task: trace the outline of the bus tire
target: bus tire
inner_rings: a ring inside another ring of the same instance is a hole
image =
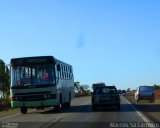
[[[67,107],[67,103],[62,103],[61,106],[62,104],[62,108],[66,108]]]
[[[95,111],[97,110],[97,106],[96,105],[92,105],[92,111],[96,112]]]
[[[40,107],[37,107],[36,110],[40,110]]]
[[[66,103],[66,107],[69,108],[70,108],[71,104],[70,100],[69,102]]]
[[[66,104],[66,105],[68,109],[71,105],[71,93],[69,93],[69,100]]]
[[[54,110],[56,111],[60,111],[60,104],[56,105],[54,105]]]
[[[27,112],[27,107],[21,107],[20,109],[22,114],[26,114]]]
[[[39,108],[43,110],[45,108],[46,107],[41,107]]]
[[[117,107],[118,110],[122,109],[120,108],[120,104],[118,104]]]

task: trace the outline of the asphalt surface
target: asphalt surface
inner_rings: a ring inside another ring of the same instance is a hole
[[[32,109],[26,114],[17,113],[9,116],[1,117],[0,120],[1,123],[0,127],[7,128],[14,128],[53,128],[51,127],[58,128],[74,128],[95,128],[100,127],[98,128],[104,127],[102,128],[111,127],[134,127],[140,126],[139,123],[150,122],[152,121],[147,118],[147,117],[138,111],[122,96],[121,97],[121,110],[119,111],[114,107],[101,108],[95,112],[92,111],[91,106],[91,98],[89,95],[88,97],[84,97],[74,98],[72,101],[72,106],[68,109],[62,109],[58,112],[54,111],[54,109],[52,108],[47,108],[43,110],[38,110]]]
[[[134,92],[132,95],[132,93],[128,93],[124,95],[125,98],[132,103],[132,105],[136,108],[141,112],[142,112],[149,118],[155,122],[160,122],[160,101],[156,100],[155,101],[154,103],[153,103],[148,100],[142,100],[137,103],[134,96]]]

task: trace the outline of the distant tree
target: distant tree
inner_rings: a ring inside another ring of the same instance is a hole
[[[160,89],[160,85],[158,85],[154,84],[153,87],[156,91],[157,90]]]
[[[77,92],[80,93],[82,92],[80,84],[80,82],[75,82],[74,85],[75,91],[79,91]]]
[[[5,64],[3,60],[0,59],[0,91],[4,92],[3,93],[3,97],[5,97],[9,96],[9,86],[10,88],[9,84],[10,85],[9,79],[10,80],[9,72],[5,72],[6,70]]]
[[[74,86],[77,87],[79,86],[80,82],[74,82]]]
[[[128,92],[132,90],[130,89],[129,87],[127,90]]]
[[[74,88],[75,92],[77,92],[82,95],[90,94],[89,86],[90,87],[89,85],[80,85],[80,82],[75,82],[74,84]]]
[[[84,89],[87,90],[88,90],[90,86],[88,85],[83,85]]]

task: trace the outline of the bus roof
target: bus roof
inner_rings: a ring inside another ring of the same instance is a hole
[[[16,58],[12,58],[10,63],[12,67],[13,66],[20,66],[27,65],[42,64],[52,64],[57,62],[65,64],[67,64],[57,59],[52,56],[34,56],[32,57],[26,57]],[[69,65],[68,63],[67,65]]]
[[[48,64],[46,63],[50,64],[48,63],[54,63],[54,57],[52,56],[35,56],[31,57],[27,57],[15,58],[11,59],[11,62],[10,62],[12,66],[24,65],[39,64]]]

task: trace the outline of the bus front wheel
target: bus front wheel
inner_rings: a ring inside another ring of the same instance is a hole
[[[54,105],[54,110],[56,111],[60,111],[60,104],[56,105]]]
[[[22,114],[26,114],[27,112],[27,107],[21,107],[20,109]]]

